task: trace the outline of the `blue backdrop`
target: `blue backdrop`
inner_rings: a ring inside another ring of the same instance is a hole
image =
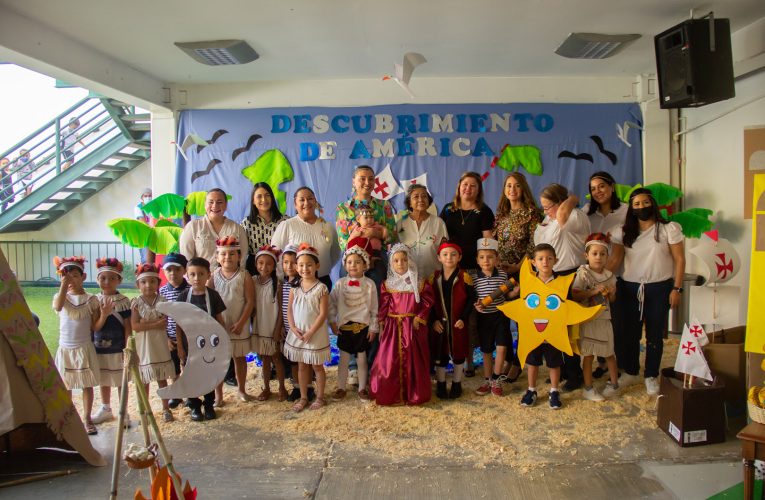
[[[280,186],[287,194],[288,213],[293,215],[292,196],[296,187],[310,185],[325,208],[323,217],[333,219],[335,206],[350,195],[352,170],[356,165],[369,164],[378,174],[389,165],[392,177],[397,183],[426,174],[428,187],[440,208],[453,197],[457,181],[462,172],[472,170],[484,175],[485,201],[494,211],[502,191],[502,182],[508,172],[499,165],[492,166],[506,144],[527,155],[519,168],[527,177],[535,195],[547,184],[557,182],[569,187],[584,200],[589,175],[598,170],[609,171],[619,183],[631,185],[642,181],[642,140],[641,133],[642,117],[638,104],[471,104],[395,105],[343,108],[306,107],[235,110],[190,110],[181,112],[177,140],[180,145],[189,134],[194,134],[212,143],[203,147],[192,146],[185,150],[188,160],[177,154],[176,192],[180,195],[220,187],[233,196],[226,215],[239,222],[249,210],[252,184],[241,172],[256,161],[267,150],[278,149],[283,153],[294,171],[294,179]],[[542,175],[529,174],[535,168],[527,164],[529,153],[541,161]],[[390,199],[397,209],[402,208],[404,195],[400,194]],[[634,126],[623,132],[625,122]]]

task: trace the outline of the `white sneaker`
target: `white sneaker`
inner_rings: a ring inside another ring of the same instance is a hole
[[[602,393],[603,397],[609,398],[618,395],[619,390],[619,386],[615,386],[609,381],[608,381]]]
[[[100,424],[115,419],[111,409],[107,407],[101,406],[94,415],[92,415],[91,419],[94,424]]]
[[[646,390],[648,395],[655,395],[659,393],[659,386],[658,381],[656,377],[646,377],[645,382]]]
[[[358,384],[358,379],[357,370],[352,370],[349,372],[348,379],[348,385],[352,385],[357,386]]]
[[[583,389],[583,396],[585,400],[600,402],[606,400],[603,396],[597,392],[594,387],[589,389]]]
[[[626,387],[637,384],[641,381],[639,375],[631,375],[625,372],[618,378],[618,383],[620,387]]]

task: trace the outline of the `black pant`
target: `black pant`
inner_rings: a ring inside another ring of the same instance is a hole
[[[200,409],[203,403],[206,408],[212,408],[215,398],[215,394],[214,390],[204,395],[204,404],[200,398],[188,398],[188,407],[192,409]]]
[[[619,315],[621,330],[616,337],[621,336],[621,341],[616,344],[621,350],[616,352],[619,365],[630,375],[638,375],[640,370],[639,359],[643,324],[645,323],[646,338],[645,377],[658,377],[663,350],[663,336],[667,327],[669,307],[669,297],[673,287],[673,279],[660,282],[648,283],[644,285],[643,317],[640,316],[640,305],[637,295],[640,284],[619,279],[617,294],[620,299],[621,310]]]

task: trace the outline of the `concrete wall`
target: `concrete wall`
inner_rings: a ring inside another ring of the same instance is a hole
[[[742,258],[742,271],[728,284],[741,287],[739,303],[732,306],[739,308],[741,325],[745,322],[749,279],[749,267],[751,247],[751,220],[743,219],[744,203],[751,203],[751,193],[744,193],[744,177],[745,159],[743,153],[743,131],[746,126],[765,126],[765,70],[754,71],[736,80],[736,98],[695,109],[683,110],[685,135],[684,175],[685,207],[705,207],[715,210],[714,220],[721,236],[731,241]],[[733,39],[734,57],[738,68],[744,63],[760,60],[765,53],[765,20],[761,19],[735,34]],[[688,261],[688,272],[700,272],[700,263],[692,255]],[[688,247],[694,246],[696,242],[690,239]]]

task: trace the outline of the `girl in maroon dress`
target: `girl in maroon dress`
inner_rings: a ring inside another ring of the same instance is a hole
[[[378,405],[421,404],[429,401],[431,394],[431,386],[429,368],[430,364],[427,321],[434,299],[432,288],[426,281],[419,279],[413,260],[409,259],[408,247],[402,244],[395,244],[389,251],[388,277],[381,287],[378,320],[380,324],[380,346],[371,371],[371,391]]]

